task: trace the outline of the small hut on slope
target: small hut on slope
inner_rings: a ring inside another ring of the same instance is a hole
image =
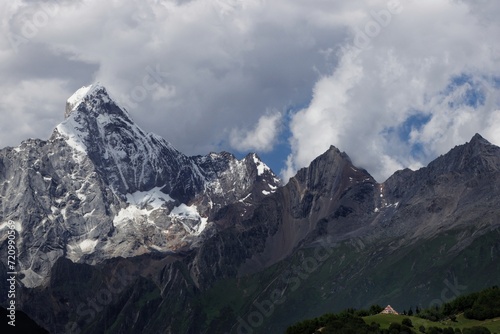
[[[386,306],[384,310],[381,312],[379,313],[382,314],[390,314],[399,315],[399,313],[394,310],[389,304],[388,306]]]

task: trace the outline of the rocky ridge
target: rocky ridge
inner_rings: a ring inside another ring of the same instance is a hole
[[[48,140],[26,140],[19,147],[2,149],[0,153],[1,228],[5,228],[8,221],[15,221],[19,235],[17,242],[20,252],[19,261],[21,281],[27,288],[46,284],[52,266],[58,258],[65,257],[75,262],[95,264],[114,257],[129,257],[152,252],[176,252],[193,248],[212,231],[214,218],[219,210],[232,203],[250,203],[274,192],[280,181],[256,154],[250,154],[241,160],[226,152],[190,157],[184,155],[159,136],[145,132],[134,123],[126,111],[112,100],[103,86],[97,84],[80,89],[68,99],[64,121],[58,125]],[[248,205],[242,215],[250,214],[252,205]],[[0,244],[5,245],[5,233]]]

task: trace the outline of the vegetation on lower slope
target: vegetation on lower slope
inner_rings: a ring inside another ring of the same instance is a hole
[[[374,304],[390,304],[400,311],[410,305],[429,306],[436,297],[441,297],[444,289],[448,289],[444,297],[449,298],[460,293],[474,291],[497,283],[499,268],[497,264],[498,254],[493,258],[484,254],[498,243],[497,233],[486,234],[478,238],[468,247],[461,251],[453,250],[464,231],[449,231],[430,240],[423,240],[417,243],[398,248],[397,252],[390,250],[394,242],[374,243],[366,244],[361,247],[354,243],[347,242],[341,243],[329,249],[330,255],[319,261],[317,266],[308,269],[294,270],[310,264],[307,260],[315,257],[315,249],[302,249],[286,260],[278,263],[256,274],[223,280],[214,285],[210,290],[201,295],[199,302],[206,315],[204,319],[207,327],[221,329],[223,320],[230,326],[223,329],[235,334],[243,321],[255,333],[282,332],[293,322],[316,317],[326,312],[339,312],[347,307],[366,308]],[[275,290],[282,291],[283,303],[276,303],[273,308],[266,306],[267,311],[262,312],[257,305],[271,301]],[[262,316],[255,318],[257,312]]]
[[[439,321],[432,321],[415,316],[394,315],[386,314],[378,314],[376,315],[368,316],[363,318],[365,322],[370,324],[374,322],[380,325],[380,329],[388,329],[392,323],[401,323],[403,319],[407,318],[411,320],[413,326],[413,330],[418,333],[424,333],[420,330],[423,326],[425,333],[428,334],[430,328],[435,328],[434,332],[446,329],[448,333],[450,328],[456,333],[460,333],[456,330],[458,329],[465,334],[464,329],[468,329],[474,327],[483,327],[488,329],[492,333],[500,333],[500,318],[489,319],[481,321],[477,320],[466,319],[463,314],[457,316],[454,322],[450,319]]]
[[[338,314],[326,314],[317,318],[303,321],[287,328],[286,334],[324,334],[337,333],[341,334],[346,333],[359,334],[388,334],[417,333],[436,334],[440,333],[447,334],[455,334],[460,333],[465,334],[500,333],[500,318],[491,319],[482,321],[466,319],[463,315],[457,317],[455,321],[448,320],[448,321],[435,322],[417,317],[400,315],[380,314],[363,317],[345,311]]]
[[[459,297],[438,307],[431,308],[423,310],[416,316],[389,314],[379,314],[381,307],[374,305],[368,310],[361,310],[349,309],[337,314],[326,314],[320,317],[303,321],[291,326],[287,329],[286,334],[341,333],[382,334],[419,333],[436,334],[440,333],[447,334],[477,334],[500,333],[500,290],[497,286]]]
[[[449,318],[453,318],[457,315],[463,313],[466,318],[471,319],[480,320],[491,319],[496,317],[500,317],[500,289],[496,286],[474,293],[458,297],[452,301],[445,303],[440,307],[430,308],[420,312],[419,317],[434,321]]]

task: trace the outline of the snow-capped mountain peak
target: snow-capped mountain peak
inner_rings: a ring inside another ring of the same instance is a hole
[[[100,93],[100,94],[109,98],[106,90],[104,86],[98,82],[91,85],[84,86],[77,90],[72,96],[67,99],[66,103],[66,107],[65,118],[66,118],[70,115],[72,111],[76,110],[80,104],[84,101],[90,96]]]
[[[113,257],[130,257],[149,252],[174,252],[198,247],[199,243],[214,232],[217,226],[230,226],[251,215],[255,204],[278,189],[279,181],[273,172],[253,153],[240,160],[228,152],[189,157],[178,151],[162,137],[143,131],[132,119],[129,114],[110,97],[105,87],[98,83],[78,89],[67,101],[65,118],[55,129],[48,141],[36,140],[27,141],[21,154],[11,156],[6,170],[0,173],[0,184],[4,185],[2,197],[11,198],[3,213],[16,223],[24,222],[18,241],[23,247],[19,271],[24,274],[23,284],[34,287],[43,284],[56,260],[62,256],[73,261],[94,264]],[[236,219],[230,218],[223,214],[231,206]],[[43,249],[43,255],[28,250]],[[0,154],[11,154],[20,150],[6,151]],[[20,170],[13,166],[24,166]]]

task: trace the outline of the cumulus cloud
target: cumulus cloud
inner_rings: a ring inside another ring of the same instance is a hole
[[[324,77],[314,85],[312,102],[293,116],[290,127],[292,134],[290,141],[292,150],[282,174],[286,179],[294,174],[297,168],[303,167],[333,144],[349,154],[355,163],[368,169],[378,181],[383,181],[396,170],[405,167],[417,168],[456,145],[466,142],[477,132],[483,132],[488,139],[500,145],[497,134],[500,129],[498,118],[498,62],[499,50],[494,40],[499,29],[499,25],[482,19],[483,12],[474,11],[467,3],[443,1],[427,1],[401,2],[401,10],[384,21],[380,21],[373,13],[389,12],[386,1],[371,1],[365,10],[366,14],[351,26],[352,41],[345,44],[339,64],[330,75]]]
[[[5,67],[17,69],[0,79],[0,87],[15,87],[23,74],[29,74],[29,80],[37,80],[42,76],[66,80],[66,86],[58,92],[61,103],[76,89],[93,81],[100,81],[121,101],[143,128],[161,135],[187,154],[202,154],[207,152],[231,148],[228,129],[250,124],[271,109],[282,111],[289,107],[309,100],[310,90],[320,72],[333,65],[337,60],[318,51],[328,49],[344,39],[346,34],[340,23],[334,20],[329,21],[324,13],[324,4],[318,0],[318,6],[280,1],[248,0],[194,0],[190,1],[158,0],[107,1],[83,0],[77,2],[54,0],[47,2],[59,6],[49,13],[36,1],[17,1],[9,4],[3,19],[1,50],[0,57],[6,56]],[[14,145],[21,140],[21,136],[6,130],[0,140],[1,145]],[[20,44],[13,48],[9,40],[14,36],[21,36]],[[54,108],[51,118],[60,118],[64,108]],[[155,76],[151,81],[149,68],[158,69],[162,76]],[[26,26],[35,27],[35,32],[24,38]],[[34,130],[31,136],[42,136],[44,132]],[[45,56],[38,59],[38,48]],[[0,112],[7,113],[6,109],[0,107]]]
[[[470,139],[476,131],[498,145],[499,116],[500,60],[498,42],[500,5],[493,0],[475,1],[424,0],[420,1],[374,0],[367,1],[205,0],[55,1],[12,0],[0,2],[0,86],[3,96],[0,100],[0,147],[17,144],[27,137],[47,138],[53,127],[63,119],[65,101],[77,88],[99,80],[126,107],[134,119],[146,130],[156,132],[188,155],[224,150],[276,152],[289,158],[278,167],[287,178],[333,144],[348,153],[356,164],[365,168],[381,182],[397,168],[422,166],[438,155]]]
[[[277,139],[278,135],[281,130],[281,126],[282,114],[279,112],[275,112],[267,114],[260,117],[254,128],[250,130],[244,129],[235,129],[231,130],[230,139],[231,146],[240,151],[253,151],[268,152],[272,150]]]

